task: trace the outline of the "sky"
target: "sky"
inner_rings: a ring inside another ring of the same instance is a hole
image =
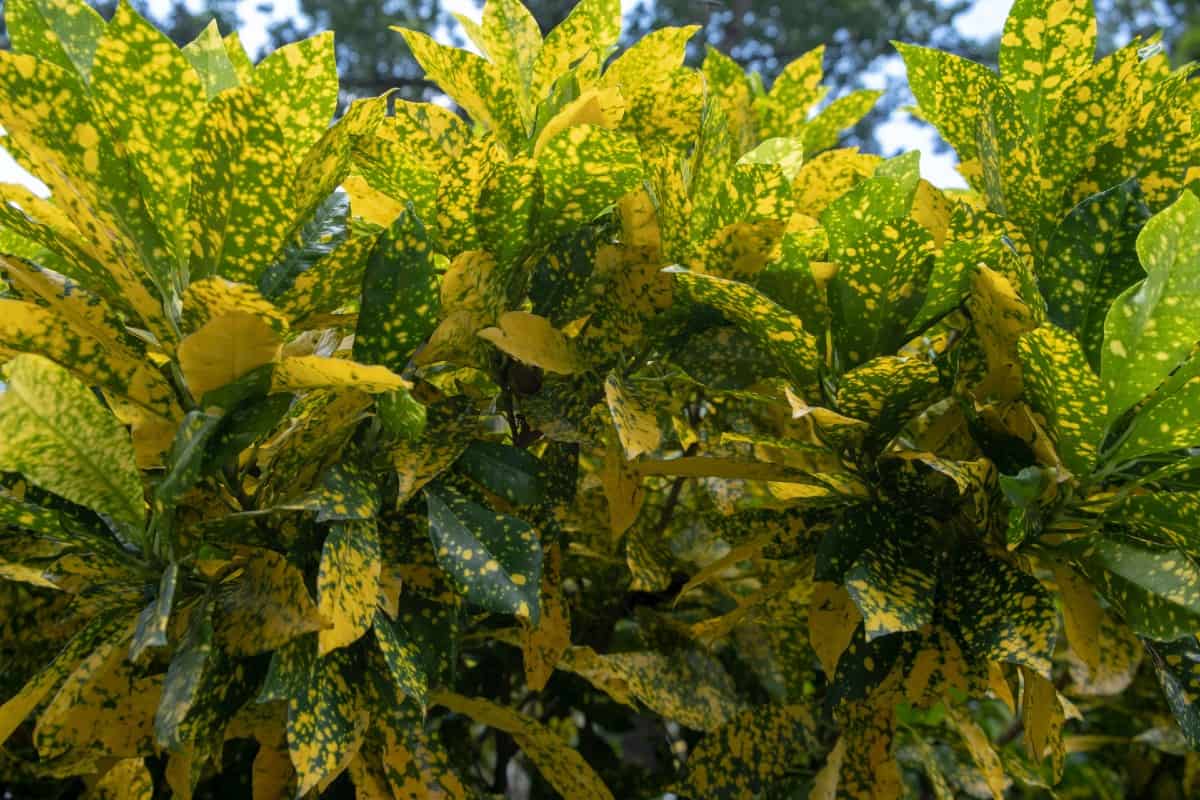
[[[943,188],[964,187],[965,183],[955,170],[955,156],[947,150],[939,153],[935,148],[936,135],[929,126],[915,121],[901,108],[880,126],[880,140],[902,151],[920,150],[922,175],[935,185]],[[259,10],[260,0],[242,0],[238,10],[243,23],[240,32],[241,38],[251,53],[259,52],[267,42],[267,29],[272,22],[298,13],[295,0],[274,0],[272,14],[266,15]],[[1000,33],[1013,0],[976,0],[972,8],[957,18],[954,23],[962,34],[975,38],[986,39]],[[0,150],[0,182],[23,184],[44,195],[46,188],[18,167],[8,154]],[[445,7],[478,19],[479,12],[473,0],[445,0]],[[880,85],[888,75],[903,73],[904,68],[897,57],[884,62],[877,77]],[[164,0],[152,0],[151,7],[156,11],[165,10],[169,4]],[[627,11],[635,5],[636,0],[622,0],[622,6]]]

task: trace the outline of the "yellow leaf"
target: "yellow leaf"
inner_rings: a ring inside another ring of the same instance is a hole
[[[198,330],[184,339],[178,348],[178,360],[186,383],[194,398],[198,400],[210,391],[227,385],[253,369],[276,360],[282,348],[282,340],[273,328],[259,315],[238,311],[211,319]]]
[[[607,449],[601,479],[605,496],[608,502],[610,526],[614,542],[618,539],[632,526],[640,511],[645,499],[641,476],[631,464],[627,462],[616,442],[612,442]]]
[[[539,620],[536,627],[531,627],[523,621],[520,640],[523,653],[526,682],[532,691],[542,691],[563,653],[570,645],[570,623],[568,609],[562,588],[561,564],[562,558],[560,544],[554,543],[549,546],[543,565]]]
[[[471,698],[447,692],[438,692],[431,698],[433,702],[458,713],[467,715],[476,721],[512,735],[517,744],[546,780],[565,798],[587,798],[591,800],[613,800],[613,796],[600,778],[576,750],[570,747],[558,734],[529,717],[518,712],[483,699]]]
[[[524,311],[510,311],[501,315],[498,321],[500,327],[489,327],[478,332],[478,336],[490,342],[502,351],[519,360],[558,374],[571,374],[581,371],[583,367],[570,341],[545,318]]]
[[[826,581],[818,581],[814,585],[809,614],[810,642],[827,676],[834,676],[838,661],[853,637],[855,631],[862,619],[860,612],[844,586]]]
[[[404,210],[403,204],[369,185],[363,177],[355,175],[348,178],[342,185],[349,197],[351,212],[351,216],[385,228],[390,227]]]
[[[654,409],[641,398],[624,386],[616,372],[610,372],[605,382],[605,392],[607,403],[617,435],[622,445],[625,458],[630,461],[645,453],[654,452],[660,448],[663,436]]]
[[[87,795],[88,800],[151,800],[154,794],[154,785],[152,777],[142,758],[128,758],[116,762],[101,778]]]
[[[361,522],[342,522],[330,526],[323,548],[317,582],[319,611],[333,626],[318,632],[319,654],[323,656],[331,651],[354,643],[370,629],[379,593],[381,565],[377,525],[374,519]]]
[[[1048,751],[1051,758],[1051,767],[1055,783],[1061,778],[1065,757],[1062,732],[1065,721],[1064,709],[1053,683],[1034,671],[1022,665],[1021,669],[1024,685],[1022,696],[1022,716],[1026,741],[1034,761],[1040,765]]]
[[[946,703],[948,716],[962,736],[967,748],[980,771],[995,800],[1003,800],[1007,788],[1011,783],[1004,771],[1003,766],[986,733],[969,715],[966,711],[950,703]]]
[[[535,158],[541,154],[547,144],[558,134],[570,127],[585,124],[611,129],[616,128],[624,114],[625,102],[620,93],[615,89],[589,89],[565,106],[553,117],[549,120],[539,133],[533,148],[533,154]]]
[[[282,359],[273,371],[271,393],[301,391],[314,389],[346,387],[353,388],[372,394],[382,393],[398,389],[411,389],[411,384],[400,376],[383,366],[359,364],[348,360],[315,356],[299,356]]]

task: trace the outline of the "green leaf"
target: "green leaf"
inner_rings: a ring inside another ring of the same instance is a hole
[[[272,654],[267,674],[264,679],[262,688],[256,699],[256,703],[268,703],[278,701],[289,701],[293,698],[297,698],[307,690],[317,658],[317,637],[315,633],[299,636],[279,646]]]
[[[385,430],[403,440],[412,441],[418,440],[426,428],[427,420],[427,411],[426,406],[417,401],[408,390],[400,389],[376,396],[376,412]]]
[[[1077,74],[1092,66],[1095,56],[1097,31],[1093,0],[1017,0],[1007,18],[1001,40],[999,59],[1001,75],[1017,99],[1021,110],[1035,134],[1039,134],[1054,111],[1056,98]]]
[[[1097,536],[1078,547],[1078,562],[1082,570],[1136,633],[1156,640],[1172,641],[1195,633],[1200,627],[1200,571],[1188,556],[1175,550],[1152,549],[1135,543]]]
[[[266,652],[289,650],[297,640],[312,638],[304,635],[326,628],[328,624],[321,616],[306,587],[303,573],[284,556],[274,550],[251,550],[250,556],[241,566],[240,574],[226,586],[220,597],[220,612],[215,629],[218,642],[225,651],[234,656],[251,656]]]
[[[800,318],[791,314],[771,300],[746,284],[687,271],[677,267],[664,270],[672,274],[676,285],[693,301],[714,307],[745,332],[763,344],[792,379],[803,386],[815,380],[819,364],[819,353],[814,335],[805,330]]]
[[[1178,724],[1189,746],[1194,750],[1200,749],[1200,707],[1197,703],[1200,698],[1200,647],[1195,636],[1188,636],[1173,642],[1146,642],[1146,648],[1152,657],[1158,679],[1168,705]]]
[[[0,743],[6,742],[17,728],[42,701],[65,680],[76,667],[93,649],[128,625],[128,621],[119,613],[104,613],[91,620],[68,640],[54,656],[52,660],[0,706]]]
[[[318,206],[311,218],[305,221],[277,262],[265,272],[257,285],[263,296],[271,300],[277,300],[294,288],[299,278],[337,250],[351,235],[349,215],[350,205],[345,193],[332,193]]]
[[[10,495],[6,491],[0,490],[0,525],[17,528],[55,538],[65,536],[66,532],[58,512],[54,510],[18,500]]]
[[[1186,191],[1173,205],[1148,221],[1137,239],[1137,252],[1147,275],[1144,280],[1123,292],[1114,302],[1105,321],[1101,376],[1108,399],[1108,420],[1112,421],[1158,386],[1192,351],[1200,335],[1200,216],[1200,199]]]
[[[515,615],[536,625],[539,617],[539,593],[541,577],[542,547],[536,532],[527,523],[509,516],[492,512],[472,502],[448,487],[425,490],[429,519],[429,530],[438,561],[454,581],[458,589],[471,603],[495,612]]]
[[[533,505],[541,501],[544,493],[541,477],[541,463],[528,451],[508,445],[478,440],[471,442],[455,464],[459,470],[495,494],[516,505]]]
[[[856,90],[838,98],[805,125],[802,130],[803,151],[806,156],[812,155],[835,146],[841,133],[855,125],[870,112],[884,92],[875,90]]]
[[[222,420],[221,416],[199,411],[190,411],[177,428],[173,443],[166,459],[167,473],[155,488],[154,502],[158,508],[165,510],[173,508],[178,500],[197,483],[200,477],[204,462],[207,443],[216,432]]]
[[[914,531],[904,541],[885,537],[868,548],[845,574],[845,587],[863,615],[864,632],[868,642],[889,634],[919,630],[933,621],[936,601],[936,558],[927,544]]]
[[[375,638],[387,664],[392,678],[398,688],[415,701],[424,709],[428,702],[429,682],[419,641],[410,635],[401,620],[391,621],[381,610],[375,609],[373,627]]]
[[[303,157],[325,132],[336,111],[339,91],[333,32],[325,32],[312,37],[280,47],[258,64],[253,73],[253,84],[260,89],[263,100],[273,108],[284,142],[294,162]]]
[[[1046,257],[1046,267],[1038,272],[1040,288],[1046,300],[1048,318],[1058,326],[1075,334],[1082,344],[1090,365],[1098,372],[1101,366],[1104,319],[1113,300],[1142,276],[1135,250],[1136,239],[1149,214],[1136,183],[1130,181],[1091,197],[1075,207],[1052,235]]]
[[[329,466],[321,475],[320,486],[297,499],[289,502],[282,507],[291,510],[311,510],[317,512],[316,520],[320,523],[335,521],[359,521],[373,519],[379,510],[379,490],[373,477],[359,464],[349,459]]]
[[[1191,491],[1136,494],[1126,497],[1105,512],[1105,519],[1130,528],[1146,539],[1164,546],[1174,547],[1194,555],[1200,555],[1200,492]]]
[[[109,122],[115,140],[123,145],[137,171],[137,180],[152,219],[180,262],[186,262],[191,234],[187,218],[193,155],[193,143],[205,104],[204,88],[198,75],[174,43],[139,15],[131,6],[122,2],[100,39],[95,56],[91,86],[94,107]]]
[[[212,20],[193,41],[181,50],[200,77],[210,100],[224,91],[241,85],[236,68],[230,57],[219,31],[216,20]]]
[[[1105,457],[1109,463],[1116,464],[1151,454],[1186,448],[1200,444],[1200,415],[1196,415],[1200,402],[1200,359],[1193,357],[1168,378],[1166,382],[1138,412],[1127,430],[1118,441],[1115,451]]]
[[[196,140],[189,214],[198,231],[193,240],[189,271],[193,280],[215,275],[255,285],[282,250],[292,223],[293,189],[290,170],[281,170],[279,165],[289,163],[290,158],[281,129],[263,95],[251,86],[222,93],[209,103]]]
[[[1099,380],[1091,368],[1077,339],[1053,326],[1044,325],[1021,336],[1018,345],[1026,391],[1032,406],[1045,417],[1064,465],[1080,478],[1090,475],[1097,461],[1099,448],[1107,428],[1104,421],[1105,404]]]
[[[30,54],[68,70],[77,72],[84,82],[89,81],[94,56],[105,27],[104,19],[89,5],[81,0],[8,0],[4,12],[4,18],[11,40],[13,52]]]
[[[40,356],[20,355],[4,367],[6,389],[0,396],[0,471],[21,472],[34,483],[73,502],[94,509],[128,525],[140,536],[145,510],[141,481],[128,431],[100,404],[90,390],[62,368]]]
[[[157,596],[139,615],[129,650],[129,661],[137,662],[144,651],[149,648],[162,648],[168,644],[168,627],[178,581],[179,565],[172,561],[164,570],[160,579]]]
[[[531,81],[531,92],[535,101],[543,98],[552,83],[587,56],[595,57],[596,71],[618,41],[621,33],[621,9],[619,0],[580,0],[562,22],[547,35],[534,63]]]
[[[949,594],[948,605],[949,627],[966,656],[975,660],[1003,661],[1023,665],[1044,676],[1050,675],[1058,617],[1053,598],[1034,577],[1001,560],[989,556],[979,550],[964,548],[956,555],[952,573],[945,578]]]
[[[706,735],[688,756],[686,777],[681,786],[684,795],[722,800],[737,800],[758,795],[782,780],[791,771],[794,762],[803,752],[806,712],[801,706],[782,706],[768,705],[743,711],[730,721]]]
[[[558,133],[542,150],[537,160],[537,169],[541,173],[544,199],[536,223],[539,236],[546,240],[552,240],[576,227],[589,222],[629,192],[638,187],[642,178],[642,163],[636,139],[631,135],[591,125],[577,125]]]
[[[505,80],[497,66],[471,52],[438,43],[426,34],[393,26],[404,38],[417,61],[428,76],[477,122],[489,128],[512,154],[523,152],[528,139],[528,131],[522,118],[514,87]]]
[[[288,699],[287,739],[290,756],[298,776],[297,797],[304,796],[346,764],[361,744],[362,735],[367,719],[367,709],[358,685],[361,680],[358,664],[349,650],[339,649],[314,660],[309,676]]]
[[[982,111],[992,106],[1000,95],[1010,93],[995,72],[983,65],[936,49],[896,43],[897,49],[905,61],[908,73],[908,82],[918,102],[921,117],[933,124],[941,135],[956,151],[961,161],[970,161],[978,156],[979,117]]]
[[[323,546],[317,580],[318,609],[321,615],[332,626],[318,632],[319,652],[321,656],[354,643],[370,629],[378,600],[382,565],[377,522],[373,519],[356,522],[339,522],[331,524]]]
[[[410,208],[398,218],[391,228],[378,240],[368,258],[363,284],[361,305],[353,350],[354,359],[365,364],[380,364],[396,372],[402,371],[417,348],[424,342],[436,325],[440,308],[439,284],[425,227]]]
[[[910,322],[919,309],[930,270],[933,244],[931,235],[918,223],[907,217],[917,184],[901,175],[897,177],[885,174],[867,180],[833,202],[822,215],[822,223],[829,237],[829,259],[837,264],[839,270],[829,285],[829,301],[832,314],[834,340],[846,368],[861,364],[876,355],[894,353],[903,342]]]
[[[527,160],[497,165],[491,170],[480,188],[479,199],[475,209],[475,223],[481,246],[493,254],[499,266],[507,272],[512,270],[530,245],[535,214],[539,211],[542,200],[541,174]]]
[[[497,66],[510,85],[515,88],[527,109],[530,104],[530,91],[535,63],[542,46],[542,32],[535,18],[520,0],[490,0],[484,5],[481,29],[481,45],[489,60]]]
[[[909,420],[937,398],[940,385],[937,367],[927,361],[891,356],[882,356],[869,361],[844,374],[838,390],[837,405],[841,414],[870,423],[873,429],[872,436],[879,441],[886,441]]]
[[[164,682],[162,694],[155,716],[155,740],[159,746],[174,751],[184,746],[189,739],[185,722],[203,693],[205,678],[219,665],[209,662],[213,652],[214,629],[212,624],[211,605],[202,601],[191,609],[188,627],[170,662]]]

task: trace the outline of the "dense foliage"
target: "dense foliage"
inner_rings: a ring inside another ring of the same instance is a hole
[[[681,66],[693,27],[659,29],[610,59],[621,32],[617,0],[584,0],[546,37],[518,0],[492,0],[466,31],[484,57],[400,30],[427,73],[469,116],[385,96],[356,102],[332,125],[339,90],[331,35],[288,45],[254,66],[236,39],[210,29],[180,50],[124,3],[107,23],[80,0],[7,0],[14,51],[0,53],[2,144],[50,193],[0,186],[0,349],[6,360],[0,404],[0,774],[25,793],[83,785],[97,797],[285,796],[633,798],[1029,796],[1056,786],[1061,797],[1196,792],[1200,738],[1200,199],[1200,84],[1142,40],[1095,62],[1096,25],[1089,0],[1017,0],[1000,46],[1000,73],[933,49],[899,45],[921,113],[957,149],[972,190],[946,193],[920,179],[917,153],[886,160],[835,146],[877,96],[854,92],[823,108],[821,49],[793,61],[769,88],[715,50],[698,70]]]

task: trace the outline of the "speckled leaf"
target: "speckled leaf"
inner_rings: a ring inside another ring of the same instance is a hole
[[[618,372],[610,372],[605,382],[605,395],[609,412],[626,459],[632,461],[641,455],[659,450],[664,438],[664,432],[659,423],[656,409],[647,403],[646,399],[633,391],[621,381]]]
[[[548,33],[533,66],[531,89],[535,101],[543,98],[553,82],[586,56],[593,55],[600,64],[617,43],[621,33],[621,9],[619,0],[581,0],[560,24]]]
[[[89,800],[152,800],[154,793],[154,780],[143,758],[129,758],[118,761],[106,771],[88,794]]]
[[[173,751],[178,750],[190,740],[185,722],[200,699],[208,674],[219,668],[216,658],[212,656],[214,632],[212,622],[212,608],[207,602],[203,601],[191,608],[187,629],[172,658],[163,685],[163,691],[155,717],[154,732],[156,742],[159,746]]]
[[[319,654],[324,656],[335,649],[345,647],[356,641],[368,631],[373,621],[380,585],[381,560],[378,528],[374,519],[355,522],[344,521],[331,524],[323,546],[317,582],[318,608],[322,617],[332,625],[318,632]]]
[[[543,498],[544,490],[541,465],[537,458],[526,450],[511,446],[487,441],[476,440],[471,442],[456,462],[457,469],[495,494],[516,505],[534,505]]]
[[[280,47],[258,64],[253,73],[253,84],[260,89],[262,100],[273,109],[286,146],[294,160],[301,158],[322,136],[334,115],[338,99],[338,80],[335,57],[333,32],[325,32],[304,40]]]
[[[411,385],[399,375],[383,366],[359,364],[345,359],[315,356],[286,357],[279,361],[271,375],[271,392],[297,392],[306,390],[336,388],[353,388],[371,394],[377,394],[403,389],[410,389]]]
[[[980,551],[967,550],[958,554],[950,584],[950,629],[968,658],[1004,661],[1023,665],[1040,674],[1049,675],[1058,615],[1052,597],[1034,577]]]
[[[74,671],[81,661],[99,644],[130,624],[129,620],[119,614],[105,613],[93,619],[66,642],[47,665],[40,670],[0,707],[0,742],[5,742],[32,711]]]
[[[1135,250],[1136,238],[1149,214],[1135,183],[1128,182],[1089,198],[1072,210],[1051,237],[1045,266],[1038,275],[1041,290],[1046,300],[1048,318],[1057,325],[1074,333],[1081,342],[1094,371],[1100,371],[1104,320],[1113,299],[1142,277]]]
[[[447,486],[434,490],[426,489],[425,495],[429,511],[429,531],[439,562],[455,582],[458,589],[470,602],[497,613],[511,614],[537,625],[539,614],[539,594],[542,565],[542,547],[537,533],[526,523],[513,517],[493,512],[472,502]]]
[[[1186,191],[1176,203],[1147,222],[1137,240],[1137,252],[1147,275],[1144,280],[1123,292],[1114,302],[1104,323],[1104,343],[1101,360],[1101,376],[1108,399],[1108,419],[1114,419],[1155,388],[1192,350],[1200,334],[1195,323],[1200,313],[1200,199]]]
[[[914,533],[904,541],[885,537],[866,550],[845,574],[845,586],[862,615],[867,641],[894,633],[919,630],[932,622],[935,610],[936,560],[929,547]]]
[[[259,704],[286,701],[293,697],[298,696],[304,691],[312,674],[313,666],[317,660],[317,636],[313,633],[296,637],[279,646],[272,654],[267,673],[255,702]]]
[[[502,314],[498,320],[498,327],[489,327],[478,332],[478,336],[490,342],[503,352],[518,360],[557,374],[567,375],[582,371],[585,365],[571,341],[546,318],[522,311],[510,311]]]
[[[212,20],[193,41],[181,50],[200,77],[210,100],[222,92],[240,85],[238,74],[219,31],[216,20]]]
[[[1135,417],[1114,452],[1105,457],[1111,463],[1119,463],[1147,455],[1195,446],[1200,442],[1200,359],[1193,357],[1171,375]]]
[[[174,597],[178,583],[179,565],[172,561],[163,571],[159,581],[157,594],[152,602],[147,605],[139,615],[129,649],[129,661],[137,662],[143,652],[149,648],[161,648],[168,644],[169,625],[173,607]]]
[[[613,796],[600,778],[576,750],[572,748],[556,733],[535,720],[514,710],[480,698],[470,698],[447,692],[439,692],[432,697],[433,701],[457,713],[464,714],[477,722],[503,731],[511,735],[524,753],[549,783],[565,798],[593,798],[597,800],[612,800]]]
[[[1200,571],[1185,554],[1172,550],[1152,549],[1141,544],[1105,537],[1096,537],[1079,546],[1078,566],[1134,631],[1151,639],[1169,641],[1194,633],[1200,626]]]
[[[853,600],[842,584],[829,581],[815,581],[813,590],[809,614],[809,639],[821,665],[827,675],[834,676],[838,660],[849,644],[861,622],[862,618]]]
[[[537,168],[542,177],[543,205],[537,216],[537,229],[540,236],[551,239],[593,219],[623,196],[637,187],[642,179],[642,163],[636,139],[631,135],[591,125],[578,125],[565,130],[550,141],[537,159]]]
[[[1188,744],[1193,750],[1200,749],[1200,701],[1200,648],[1194,635],[1171,642],[1146,643],[1146,647],[1152,658],[1167,704],[1175,718]]]
[[[216,626],[217,640],[230,655],[248,656],[279,649],[305,634],[319,630],[326,626],[305,585],[303,574],[282,555],[271,550],[259,550],[252,553],[220,598],[221,611]]]
[[[529,134],[521,116],[515,87],[506,82],[498,66],[471,52],[441,44],[426,34],[393,26],[404,38],[416,59],[428,76],[477,122],[487,127],[503,142],[511,153],[523,152]]]
[[[224,45],[240,84],[249,84],[254,82],[254,65],[237,31],[234,31],[223,38]]]
[[[57,538],[66,534],[58,511],[18,500],[5,491],[0,489],[0,525],[17,528],[53,538]]]
[[[392,679],[398,688],[424,708],[428,702],[429,681],[418,641],[411,636],[401,620],[390,620],[381,610],[375,609],[373,620],[373,628],[376,641],[387,663]]]
[[[987,374],[975,393],[980,396],[994,396],[1004,400],[1014,400],[1020,395],[1023,387],[1019,358],[1017,354],[1018,341],[1023,334],[1038,328],[1033,313],[1005,276],[985,266],[981,266],[974,271],[971,278],[971,295],[968,302],[975,330],[987,363]]]
[[[681,288],[693,301],[713,306],[747,333],[759,340],[766,346],[792,379],[803,385],[812,381],[816,376],[819,356],[815,337],[804,329],[801,320],[746,284],[699,274],[676,268],[669,268],[677,287]]]
[[[365,364],[379,364],[397,372],[402,371],[416,349],[432,332],[436,324],[440,307],[438,278],[434,267],[432,250],[423,224],[411,210],[400,216],[388,231],[378,240],[367,261],[353,352],[355,359]]]
[[[1192,491],[1138,493],[1126,497],[1108,509],[1105,516],[1116,523],[1130,528],[1142,538],[1166,546],[1174,547],[1196,555],[1200,555],[1200,492]]]
[[[290,156],[281,130],[263,94],[251,86],[225,92],[210,101],[196,137],[192,176],[192,189],[189,213],[193,231],[189,271],[193,280],[217,274],[244,283],[255,284],[280,253],[292,224],[293,192]]]
[[[902,425],[938,398],[939,383],[937,367],[925,361],[891,356],[882,356],[870,360],[845,374],[837,394],[837,403],[840,414],[869,423],[876,438],[886,439],[899,430]]]
[[[709,733],[688,756],[686,777],[681,788],[686,796],[710,798],[714,800],[751,800],[774,785],[790,772],[804,745],[804,719],[806,712],[798,706],[772,706],[758,707],[742,712],[724,725]]]
[[[1074,474],[1082,478],[1090,474],[1098,455],[1098,450],[1106,429],[1104,418],[1106,407],[1099,380],[1091,368],[1077,339],[1052,325],[1045,325],[1023,335],[1018,342],[1018,350],[1024,372],[1024,386],[1032,407],[1044,416],[1057,445],[1057,451],[1063,462]]]
[[[198,75],[175,45],[127,4],[120,5],[98,44],[92,71],[91,94],[96,109],[110,124],[115,141],[121,143],[137,169],[137,179],[150,214],[166,241],[175,249],[178,260],[186,261],[188,250],[187,208],[193,155],[192,144],[204,105],[204,89]]]
[[[9,362],[3,371],[7,391],[0,395],[0,471],[20,472],[34,483],[65,498],[109,515],[133,528],[140,537],[145,507],[142,486],[129,434],[84,385],[59,366],[39,356],[21,355]]]
[[[842,132],[852,127],[870,112],[884,92],[875,90],[856,90],[838,98],[805,125],[802,130],[803,150],[806,156],[834,147],[837,143]]]
[[[563,590],[562,557],[560,544],[555,543],[546,548],[539,602],[540,616],[536,626],[521,625],[520,637],[526,681],[532,691],[542,691],[551,677],[563,654],[571,643],[571,630],[568,604]]]
[[[536,19],[520,0],[489,0],[484,6],[482,21],[479,29],[481,46],[490,61],[497,66],[508,83],[515,88],[522,104],[522,110],[527,120],[532,111],[530,90],[535,62],[542,46],[542,33]],[[538,96],[533,102],[541,100]]]
[[[887,175],[867,180],[831,204],[822,215],[822,224],[829,235],[829,257],[839,268],[829,287],[829,301],[833,316],[835,342],[847,368],[861,363],[875,355],[893,353],[903,342],[908,325],[920,307],[931,264],[932,237],[922,225],[907,217],[916,184]]]
[[[105,27],[104,19],[89,5],[81,0],[9,0],[3,12],[14,52],[30,54],[61,67],[78,73],[85,83],[89,80],[95,52]]]
[[[365,264],[380,234],[373,231],[364,233],[351,232],[345,241],[336,244],[328,254],[322,256],[308,269],[298,275],[290,288],[274,299],[277,306],[297,325],[303,324],[316,315],[331,312],[350,303],[359,296]]]
[[[653,83],[658,77],[680,67],[684,61],[687,43],[699,29],[699,24],[679,27],[663,27],[650,32],[628,48],[609,65],[601,79],[603,85],[619,88],[624,97],[631,98],[642,88]]]
[[[826,91],[820,84],[823,74],[825,45],[820,45],[787,64],[775,79],[768,95],[755,98],[753,106],[757,116],[760,136],[764,138],[787,136],[796,136],[808,120],[809,111],[823,98]]]
[[[290,756],[298,776],[297,797],[304,795],[345,768],[359,748],[369,712],[357,684],[361,681],[360,671],[351,652],[344,647],[314,661],[309,677],[288,700],[287,739]]]
[[[909,84],[918,102],[920,115],[935,126],[944,139],[955,149],[961,161],[969,161],[978,155],[977,137],[980,113],[995,103],[999,94],[1011,94],[996,73],[984,65],[936,49],[898,43],[896,47],[906,63]]]
[[[376,516],[379,508],[379,493],[376,481],[363,466],[351,460],[344,460],[327,468],[322,475],[318,487],[280,507],[292,510],[308,510],[317,512],[316,519],[319,523],[334,521],[357,521],[368,520]]]
[[[81,317],[81,309],[68,298],[74,294],[85,305],[89,296],[65,281],[56,289],[44,284],[40,287],[49,291],[37,294],[46,302],[45,306],[13,299],[0,299],[0,348],[9,353],[34,353],[44,356],[69,369],[91,385],[104,389],[126,400],[150,416],[170,419],[178,416],[179,408],[173,390],[158,371],[112,335],[116,331],[99,328],[108,320]],[[8,270],[15,283],[25,289],[29,282],[16,277],[16,271]],[[4,263],[12,265],[18,262],[8,259]]]
[[[1035,133],[1040,133],[1046,120],[1053,112],[1056,98],[1076,75],[1092,65],[1095,57],[1097,31],[1093,0],[1018,0],[1009,13],[1001,40],[999,59],[1001,75],[1016,96],[1021,110]]]

